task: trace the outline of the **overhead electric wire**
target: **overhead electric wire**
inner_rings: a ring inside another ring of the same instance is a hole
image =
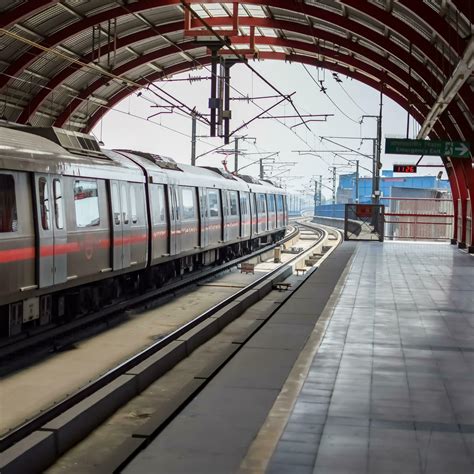
[[[336,81],[337,83],[341,88],[347,96],[353,103],[355,106],[365,114],[367,114],[367,113],[353,98],[346,90],[343,86],[341,82],[337,81]]]
[[[276,91],[278,95],[284,97],[288,102],[288,96],[283,94],[251,66],[248,63],[245,57],[243,63],[256,75]],[[197,13],[190,9],[192,14],[198,18],[214,36],[216,36],[222,44],[228,47],[233,51],[233,49],[224,38],[220,37]],[[168,42],[172,44],[183,53],[190,57],[188,52],[184,51],[179,44],[168,39],[166,35],[160,32],[158,27],[147,21],[149,27]],[[307,145],[310,145],[301,136],[282,121],[274,117],[268,111],[266,115],[268,115],[293,133],[293,134]],[[231,84],[224,81],[233,90],[242,97],[248,98],[248,95],[243,93]],[[137,17],[136,13],[131,11],[124,4],[119,4],[121,8],[131,15]],[[257,102],[250,97],[250,102],[261,111],[265,110]],[[208,71],[212,76],[219,77],[218,75],[213,74],[212,70],[207,66],[201,66]],[[301,115],[293,103],[292,105],[298,115]],[[307,127],[310,132],[316,137],[309,127]],[[242,56],[238,53],[233,53],[238,56]]]
[[[361,122],[359,121],[354,119],[344,112],[329,95],[325,89],[322,85],[318,83],[311,73],[307,68],[305,64],[302,64],[302,66],[308,74],[314,83],[317,85],[321,92],[323,92],[330,101],[336,108],[338,110],[347,118],[353,122],[358,124]]]
[[[229,40],[220,36],[202,17],[193,10],[189,4],[187,4],[185,0],[180,0],[181,5],[186,9],[201,22],[208,31],[220,41],[225,46],[249,68],[254,74],[271,88],[278,94],[290,103],[296,113],[300,118],[302,122],[304,122],[299,111],[292,101],[291,96],[281,93],[277,87],[275,86],[254,68],[249,64],[247,58],[241,54],[234,48]],[[306,125],[308,129],[310,128]]]
[[[34,41],[32,41],[8,30],[0,28],[0,31],[14,38],[31,46],[56,55],[83,68],[91,70],[96,74],[100,76],[106,76],[114,80],[118,80],[128,88],[133,88],[139,90],[143,88],[142,85],[121,76],[115,75],[98,66],[78,60],[58,51],[51,47],[46,47]],[[296,113],[300,116],[299,112],[288,95],[283,94],[248,63],[245,57],[243,63],[256,75],[282,97],[286,100],[290,102]],[[210,26],[191,9],[193,15],[197,16],[204,25],[227,47],[238,56],[242,56],[231,47],[225,39],[221,38]],[[91,100],[78,97],[77,95],[69,94],[72,98],[88,103],[94,103],[100,109],[115,110],[115,109],[95,102]],[[281,120],[273,118],[279,123],[289,130],[299,139],[309,146],[308,142]],[[178,44],[173,42],[160,32],[157,27],[149,23],[149,26],[180,50],[189,56]],[[182,132],[177,131],[169,127],[153,122],[161,127],[166,128],[185,136],[190,136]],[[243,97],[246,97],[243,93],[230,84],[231,88]],[[251,102],[258,108],[263,111],[264,110],[261,106],[251,99]],[[119,5],[130,14],[137,16],[123,5]],[[144,118],[133,114],[126,114],[145,120]],[[45,86],[39,86],[52,91],[56,90]],[[11,76],[7,76],[29,82],[16,76]],[[307,127],[315,137],[317,136]],[[205,65],[205,69],[209,70]]]
[[[103,105],[98,105],[102,108],[138,119],[148,122],[188,138],[191,138],[191,135],[181,131],[146,118],[132,113],[123,111],[116,108],[111,107]],[[30,84],[33,84],[37,86],[48,90],[53,91],[53,89],[43,85],[40,85],[35,82],[24,79],[18,76],[11,75],[4,72],[0,72],[1,75],[4,75],[13,79]],[[83,102],[91,102],[97,105],[96,103],[89,99],[85,98],[80,98],[73,94],[68,92],[64,92],[72,98],[76,98]],[[200,139],[196,139],[200,142],[209,146],[213,146],[213,144]]]

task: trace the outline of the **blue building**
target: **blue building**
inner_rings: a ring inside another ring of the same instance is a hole
[[[397,188],[397,196],[400,197],[400,188],[407,188],[407,195],[413,196],[414,190],[423,191],[441,191],[446,193],[450,193],[450,185],[448,179],[442,179],[438,180],[435,176],[400,176],[394,177],[393,171],[389,170],[383,170],[380,179],[380,198],[387,197],[392,197],[392,188]],[[334,207],[332,204],[317,206],[315,209],[317,215],[344,218],[344,205],[347,203],[356,203],[356,173],[350,174],[340,175],[337,193],[337,203]],[[359,203],[370,203],[372,200],[372,177],[359,177]]]

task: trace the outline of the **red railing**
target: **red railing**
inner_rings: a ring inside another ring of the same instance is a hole
[[[451,199],[421,198],[382,198],[381,203],[385,204],[385,238],[390,239],[417,240],[447,240],[451,239],[453,232],[454,218],[453,203]]]

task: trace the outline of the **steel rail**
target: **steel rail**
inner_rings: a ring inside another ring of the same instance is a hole
[[[92,324],[111,315],[121,313],[135,306],[146,302],[150,300],[166,296],[200,280],[214,276],[239,264],[247,260],[257,257],[279,245],[281,245],[295,237],[298,231],[297,229],[292,229],[290,233],[277,242],[261,248],[250,254],[239,257],[217,267],[194,272],[188,276],[168,283],[162,287],[154,290],[151,290],[141,295],[131,297],[125,301],[114,303],[96,312],[79,317],[65,324],[59,323],[52,327],[47,327],[39,331],[33,331],[18,339],[0,344],[0,365],[5,358],[10,357],[14,354],[18,354],[41,344],[45,344],[49,341],[53,341],[58,338],[67,336],[71,332]]]
[[[261,283],[270,278],[284,267],[290,265],[302,255],[298,254],[286,262],[254,281],[244,288],[208,309],[195,318],[148,347],[126,360],[69,396],[6,434],[0,438],[0,452],[4,451],[64,412],[99,390],[118,377],[145,360],[205,320]],[[296,228],[293,232],[275,244],[258,251],[259,255],[291,239],[299,232]],[[320,237],[312,246],[304,251],[309,250],[321,242],[325,235],[320,229],[309,227],[315,232],[319,231]],[[237,264],[234,260],[228,264],[229,267]],[[250,256],[245,256],[246,260]]]

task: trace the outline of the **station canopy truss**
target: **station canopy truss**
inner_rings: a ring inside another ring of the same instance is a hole
[[[465,0],[255,0],[232,2],[181,0],[3,0],[0,5],[0,119],[36,126],[58,126],[88,133],[111,108],[124,98],[153,82],[178,73],[208,67],[211,62],[210,48],[203,41],[209,32],[209,40],[216,40],[210,29],[230,41],[234,50],[240,51],[249,60],[278,60],[321,67],[352,78],[383,92],[411,114],[422,125],[417,138],[474,141],[473,128],[474,93],[473,89],[474,49],[473,25],[474,2]],[[474,179],[471,159],[458,160],[447,157],[444,161],[450,178],[454,197],[464,203],[474,199]],[[459,215],[469,216],[467,204],[461,204]]]

